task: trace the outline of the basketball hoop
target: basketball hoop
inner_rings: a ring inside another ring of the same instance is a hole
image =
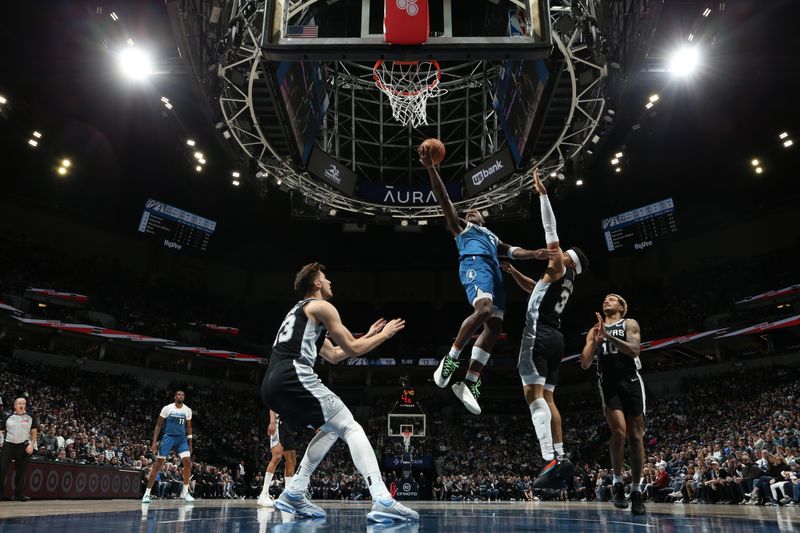
[[[407,450],[409,449],[412,436],[413,432],[412,430],[405,430],[405,428],[402,432],[402,436],[404,444],[404,448]]]
[[[439,87],[441,76],[441,70],[437,60],[407,61],[387,61],[379,60],[374,64],[373,75],[376,85],[389,99],[394,118],[403,125],[410,124],[414,127],[428,124],[427,120],[426,107],[428,98],[444,95],[448,90]]]

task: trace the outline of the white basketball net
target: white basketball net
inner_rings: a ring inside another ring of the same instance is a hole
[[[428,124],[427,119],[426,107],[428,98],[435,97],[445,94],[447,90],[439,87],[441,72],[438,64],[435,60],[413,61],[384,61],[380,60],[374,65],[373,74],[377,86],[389,99],[394,118],[403,125],[410,124],[414,127]]]

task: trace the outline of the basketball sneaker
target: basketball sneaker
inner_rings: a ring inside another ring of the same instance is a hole
[[[477,400],[480,395],[479,388],[481,384],[480,380],[473,383],[463,381],[453,384],[452,389],[457,398],[464,404],[468,411],[478,416],[481,412],[481,408]]]
[[[574,474],[574,465],[566,457],[554,459],[548,463],[533,483],[532,487],[535,489],[542,489],[547,488],[556,489],[561,488],[562,481],[570,480]]]
[[[459,362],[448,355],[445,355],[440,362],[440,363],[434,373],[434,380],[437,386],[441,388],[446,387],[453,373],[459,366]]]
[[[181,498],[185,500],[186,502],[190,503],[195,501],[195,499],[187,490],[185,493],[181,495]]]
[[[151,503],[151,498],[149,494],[145,494],[142,499],[141,503],[143,504],[147,504]]]
[[[628,502],[625,497],[624,483],[614,483],[612,490],[612,502],[614,507],[622,509],[627,509],[628,505]]]
[[[373,502],[371,511],[367,516],[368,520],[383,523],[390,523],[394,521],[419,521],[419,514],[415,511],[405,506],[393,499],[387,500],[377,500]]]
[[[294,495],[284,490],[274,503],[276,508],[287,513],[309,518],[324,518],[327,514],[322,508],[312,503],[305,493]]]
[[[631,502],[631,510],[633,514],[646,514],[646,509],[644,505],[643,500],[642,494],[639,490],[635,492],[631,492],[630,498]]]
[[[256,504],[260,507],[274,507],[274,503],[272,499],[269,494],[263,492],[259,497]]]

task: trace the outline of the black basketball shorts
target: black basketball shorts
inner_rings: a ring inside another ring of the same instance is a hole
[[[646,397],[644,383],[638,372],[633,374],[619,375],[609,375],[601,377],[598,382],[601,399],[605,410],[621,410],[625,416],[634,417],[646,413]]]

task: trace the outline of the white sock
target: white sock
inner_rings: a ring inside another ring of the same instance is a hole
[[[480,379],[480,375],[476,372],[467,370],[465,377],[465,381],[471,383],[475,383]]]
[[[265,473],[265,477],[263,485],[261,494],[264,495],[269,493],[269,488],[271,484],[274,474],[274,473],[268,471]]]
[[[328,452],[331,447],[338,439],[338,434],[329,430],[317,433],[312,439],[307,447],[299,468],[293,477],[292,488],[284,487],[290,494],[300,494],[307,490],[310,478],[316,468]]]
[[[351,456],[356,467],[359,472],[364,478],[371,495],[373,501],[382,500],[389,500],[393,498],[384,484],[374,451],[362,427],[354,421],[352,425],[348,425],[343,433],[342,438],[347,444],[350,450]]]
[[[622,477],[615,474],[613,476],[613,483],[615,484],[620,483],[624,483],[623,479]]]
[[[450,358],[454,360],[458,360],[460,356],[461,350],[461,349],[453,345],[450,350],[448,354]]]
[[[557,442],[559,443],[554,443],[554,447],[556,455],[560,457],[565,455],[563,442]]]
[[[144,496],[149,496],[151,493],[151,488],[147,488],[144,494]]]
[[[187,494],[188,494],[189,489],[189,485],[184,483],[182,493],[181,492],[181,497],[183,497]]]
[[[551,461],[555,458],[553,447],[551,427],[551,420],[552,416],[546,401],[542,398],[534,400],[529,406],[532,416],[533,423],[540,445],[542,456],[546,461]]]
[[[285,484],[284,485],[284,489],[288,488],[291,484],[293,479],[293,476],[285,476],[284,479]]]

